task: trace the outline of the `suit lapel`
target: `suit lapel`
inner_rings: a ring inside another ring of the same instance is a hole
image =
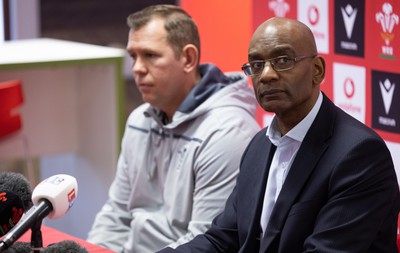
[[[259,250],[260,240],[260,220],[268,173],[271,162],[276,148],[268,139],[265,134],[266,133],[266,129],[262,131],[249,148],[244,157],[243,163],[241,164],[241,168],[246,169],[240,173],[240,177],[244,177],[246,178],[240,181],[245,182],[245,184],[242,189],[247,189],[244,191],[240,191],[241,197],[245,199],[245,204],[244,204],[246,212],[245,216],[251,218],[248,222],[250,222],[249,234],[247,236],[242,248],[247,252],[256,252]]]
[[[302,143],[285,181],[276,203],[270,217],[266,232],[262,241],[260,252],[266,252],[276,238],[280,233],[285,222],[290,209],[296,200],[307,180],[315,168],[318,161],[325,151],[328,146],[326,141],[332,134],[332,130],[334,119],[334,104],[324,96],[323,102],[319,111],[305,138]]]

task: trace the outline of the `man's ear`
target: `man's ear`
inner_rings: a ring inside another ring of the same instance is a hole
[[[192,44],[187,44],[182,50],[182,55],[184,70],[186,72],[190,72],[197,68],[198,65],[199,55],[198,49]]]
[[[324,58],[320,56],[316,56],[316,58],[312,61],[314,61],[313,80],[313,84],[315,85],[319,85],[323,80],[325,77],[325,62]]]

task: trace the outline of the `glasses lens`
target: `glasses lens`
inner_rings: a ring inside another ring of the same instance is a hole
[[[246,64],[242,66],[242,70],[243,70],[246,76],[251,76],[252,74],[251,68],[249,64]]]
[[[273,66],[276,71],[280,71],[287,70],[293,68],[294,64],[294,60],[293,59],[286,56],[281,56],[283,57],[280,57],[273,59],[270,60]]]
[[[242,69],[247,76],[258,75],[263,71],[265,64],[265,63],[269,61],[275,71],[283,71],[288,70],[293,68],[296,60],[301,60],[310,57],[305,57],[291,58],[288,56],[281,56],[279,57],[267,60],[260,60],[252,61],[242,66]]]
[[[265,64],[265,62],[263,61],[254,61],[249,63],[251,68],[252,74],[255,75],[260,74],[264,68]]]

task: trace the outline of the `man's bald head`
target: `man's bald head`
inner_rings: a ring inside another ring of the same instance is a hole
[[[267,20],[258,27],[254,33],[250,43],[250,49],[254,43],[258,43],[272,36],[275,40],[279,39],[286,43],[290,44],[299,50],[296,54],[307,55],[317,54],[317,49],[314,37],[312,31],[303,23],[298,20],[278,17],[274,17]]]
[[[277,115],[281,134],[285,134],[306,116],[314,105],[320,93],[320,85],[324,78],[325,72],[325,62],[322,56],[318,55],[316,44],[312,31],[304,24],[296,20],[278,17],[274,17],[266,21],[259,26],[254,33],[249,46],[248,53],[248,63],[244,65],[250,68],[252,75],[252,80],[258,102],[265,111],[273,112]]]

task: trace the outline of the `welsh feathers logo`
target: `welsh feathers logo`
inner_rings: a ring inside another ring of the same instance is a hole
[[[280,17],[285,17],[287,12],[291,9],[290,8],[289,4],[284,1],[286,0],[271,0],[268,5],[270,10],[273,10],[275,15],[275,16]]]
[[[382,39],[383,39],[385,44],[383,45],[382,46],[382,52],[381,57],[385,58],[394,59],[394,50],[391,44],[395,36],[393,32],[395,26],[399,24],[399,16],[393,12],[393,8],[391,4],[386,2],[382,6],[382,12],[380,12],[376,13],[375,17],[376,21],[380,24],[382,29],[381,34]]]

